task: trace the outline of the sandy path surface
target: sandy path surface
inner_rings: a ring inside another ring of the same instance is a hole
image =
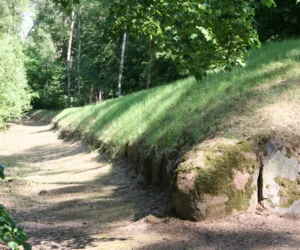
[[[164,216],[160,218],[153,216],[159,214],[161,210],[165,210],[162,204],[166,203],[164,194],[146,187],[130,166],[121,162],[112,162],[95,152],[89,153],[88,147],[78,142],[66,142],[58,139],[56,134],[47,126],[39,126],[25,120],[22,124],[12,124],[8,131],[0,132],[0,163],[7,165],[6,173],[8,177],[5,181],[0,182],[0,202],[5,205],[8,209],[30,235],[30,242],[35,249],[179,249],[300,249],[300,216],[289,217],[272,214],[262,210],[254,213],[236,215],[231,218],[194,223]]]

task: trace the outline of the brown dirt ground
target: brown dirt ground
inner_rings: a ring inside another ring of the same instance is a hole
[[[57,135],[47,126],[39,126],[28,121],[17,124],[12,124],[8,131],[0,132],[0,162],[6,164],[7,168],[6,173],[8,177],[5,181],[0,182],[0,201],[17,219],[30,236],[30,242],[34,249],[141,249],[149,250],[164,249],[244,249],[300,249],[300,216],[285,216],[273,214],[263,210],[258,210],[254,213],[240,214],[230,218],[195,223],[187,221],[183,221],[168,215],[169,205],[166,194],[154,189],[147,188],[129,165],[123,162],[112,162],[96,152],[89,152],[88,147],[78,142],[68,142],[57,139]]]
[[[262,85],[254,89],[252,94],[253,96],[262,95],[257,99],[254,98],[250,99],[246,106],[244,106],[242,112],[232,113],[227,121],[223,123],[228,126],[217,136],[230,136],[247,139],[248,140],[252,139],[259,135],[267,136],[277,141],[281,141],[284,146],[292,150],[300,162],[300,159],[300,96],[299,79],[298,81],[282,79],[280,76],[276,81],[267,85]],[[281,92],[282,88],[286,90],[282,94]],[[275,95],[275,99],[270,98],[270,96]]]

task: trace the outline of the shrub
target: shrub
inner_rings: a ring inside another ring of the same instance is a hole
[[[19,117],[26,111],[30,108],[30,103],[31,95],[27,84],[26,75],[24,64],[25,60],[25,57],[23,53],[23,47],[21,43],[19,38],[14,36],[10,36],[2,37],[0,35],[0,128],[5,126],[5,123],[15,118]]]
[[[23,246],[24,250],[31,250],[31,245],[27,243],[28,237],[28,236],[21,228],[17,226],[17,223],[13,218],[6,210],[4,206],[0,204],[0,243],[7,243],[9,247],[13,250],[18,250],[19,246]],[[4,168],[0,163],[0,179],[4,179],[5,175],[4,174]]]

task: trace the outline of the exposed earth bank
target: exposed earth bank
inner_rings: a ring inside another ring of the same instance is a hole
[[[88,153],[88,147],[77,142],[67,142],[57,139],[57,135],[47,126],[39,126],[28,121],[24,121],[20,124],[12,124],[8,131],[0,133],[0,162],[6,165],[8,179],[1,183],[0,200],[11,212],[29,234],[33,249],[300,249],[300,238],[299,215],[281,215],[261,209],[245,213],[238,213],[232,217],[194,223],[180,220],[172,216],[166,194],[147,188],[129,165],[123,162],[111,162],[96,152]]]

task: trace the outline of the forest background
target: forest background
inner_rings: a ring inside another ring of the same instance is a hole
[[[105,99],[109,99],[157,86],[169,84],[175,80],[192,76],[200,79],[213,72],[229,70],[236,66],[244,66],[248,48],[259,47],[261,42],[265,43],[298,36],[300,32],[300,6],[295,4],[295,0],[276,0],[276,8],[272,8],[275,2],[263,0],[247,1],[238,0],[214,1],[161,1],[151,0],[142,2],[129,0],[124,1],[90,0],[75,1],[27,0],[0,0],[0,127],[4,127],[7,122],[18,117],[31,108],[38,109],[61,109],[95,103]],[[24,13],[31,13],[34,19],[29,32],[23,33]]]

